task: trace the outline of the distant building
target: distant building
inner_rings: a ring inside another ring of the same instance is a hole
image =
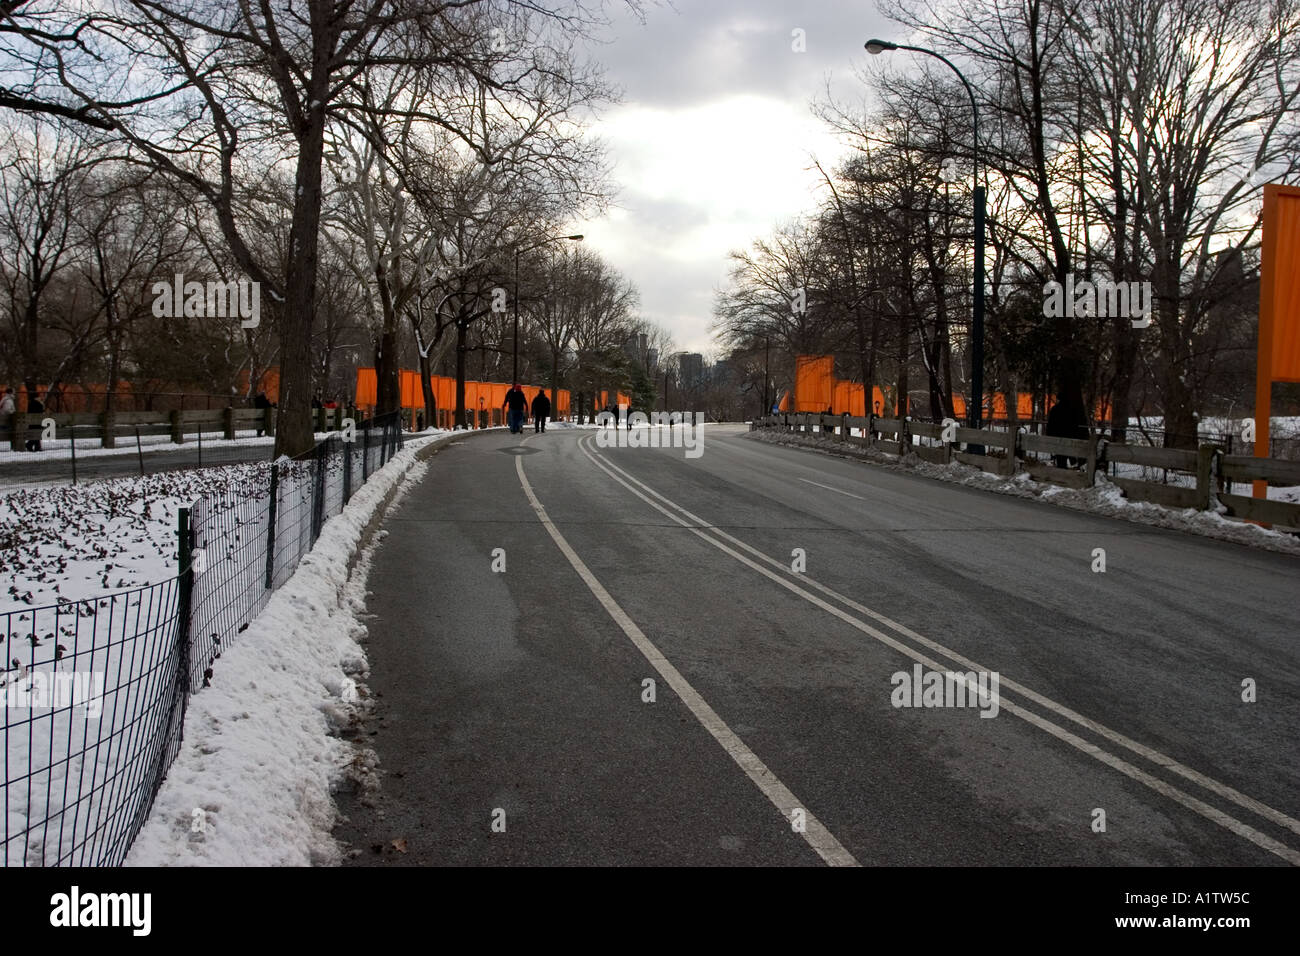
[[[658,353],[657,349],[649,347],[648,335],[644,333],[633,333],[623,345],[624,352],[630,360],[650,374],[657,367]]]
[[[702,383],[704,370],[704,359],[702,353],[681,353],[679,360],[679,372],[682,387],[687,388],[695,387]]]

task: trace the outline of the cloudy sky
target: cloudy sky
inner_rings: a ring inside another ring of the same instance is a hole
[[[643,315],[670,329],[680,349],[708,352],[713,345],[709,331],[714,290],[725,285],[728,251],[744,246],[815,204],[818,174],[808,170],[814,156],[829,165],[843,149],[808,108],[829,81],[839,96],[862,97],[851,71],[867,59],[862,43],[873,34],[901,40],[900,32],[865,2],[850,5],[838,0],[673,0],[673,5],[647,9],[644,25],[618,5],[610,5],[616,19],[608,43],[592,51],[606,67],[609,79],[623,89],[623,103],[605,112],[595,130],[610,148],[620,192],[616,208],[600,220],[578,224],[578,231],[640,288]],[[802,30],[805,52],[794,52],[794,30]]]

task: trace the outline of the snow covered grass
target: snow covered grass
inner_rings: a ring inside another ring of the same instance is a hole
[[[1012,478],[991,474],[958,462],[942,465],[924,461],[914,454],[900,458],[878,450],[840,442],[837,438],[803,435],[761,429],[748,433],[748,438],[787,446],[809,448],[847,458],[854,458],[896,470],[1002,494],[1042,500],[1060,506],[1099,515],[1187,532],[1276,551],[1300,555],[1300,538],[1226,518],[1212,511],[1168,508],[1149,503],[1132,501],[1124,497],[1121,489],[1098,473],[1096,486],[1088,489],[1072,489],[1033,480],[1028,474],[1021,473]]]
[[[10,590],[0,601],[0,636],[6,645],[0,668],[0,692],[5,698],[6,809],[4,855],[9,866],[93,862],[108,844],[122,845],[136,803],[135,790],[145,785],[182,663],[176,649],[178,547],[177,511],[190,505],[211,553],[211,568],[195,575],[193,652],[194,688],[223,649],[214,638],[234,636],[237,613],[245,625],[267,600],[263,577],[270,463],[262,462],[106,480],[70,487],[29,489],[0,494],[0,567]],[[278,581],[289,577],[310,540],[310,468],[296,465],[282,470]],[[341,458],[330,460],[326,515],[341,505]],[[93,699],[51,698],[49,688],[60,681],[94,689]],[[365,501],[372,483],[383,481],[383,468],[362,486],[360,460],[354,459],[355,501]],[[448,433],[431,430],[407,438],[405,456]]]
[[[316,865],[337,863],[341,853],[331,834],[337,814],[330,792],[349,774],[365,777],[371,762],[337,734],[356,723],[364,703],[356,682],[367,675],[367,663],[360,643],[370,551],[364,553],[351,577],[347,568],[366,527],[390,490],[402,495],[424,476],[425,464],[415,462],[414,447],[452,437],[444,432],[409,441],[400,453],[356,492],[342,513],[326,523],[315,546],[237,642],[223,654],[220,669],[211,686],[191,697],[184,730],[184,744],[127,859],[127,865]]]
[[[260,476],[265,481],[267,462],[157,473],[145,476],[109,479],[77,485],[11,490],[0,494],[0,580],[6,581],[6,592],[0,595],[0,614],[22,606],[36,606],[95,597],[109,591],[133,588],[164,580],[177,574],[177,511],[199,498],[217,494]]]

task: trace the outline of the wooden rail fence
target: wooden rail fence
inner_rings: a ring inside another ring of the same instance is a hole
[[[1300,533],[1300,503],[1255,498],[1228,491],[1232,484],[1263,480],[1273,487],[1300,486],[1300,461],[1225,454],[1218,444],[1203,444],[1195,449],[1172,449],[1110,442],[1103,437],[1072,439],[1007,431],[980,430],[899,419],[806,413],[789,413],[763,417],[751,423],[751,430],[768,429],[817,435],[895,455],[913,454],[925,461],[943,465],[956,460],[998,475],[1026,473],[1034,480],[1080,489],[1094,486],[1098,471],[1110,463],[1131,464],[1186,476],[1185,484],[1118,476],[1109,478],[1129,499],[1182,509],[1207,510],[1221,505],[1229,517],[1272,525],[1278,530]],[[1036,459],[1033,455],[1052,455],[1052,463]]]

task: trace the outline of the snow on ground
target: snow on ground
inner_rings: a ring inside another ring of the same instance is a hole
[[[1035,481],[1025,472],[1010,478],[992,474],[958,462],[942,465],[926,462],[914,454],[899,458],[876,449],[869,449],[814,435],[802,435],[760,429],[749,433],[748,438],[784,445],[812,448],[842,457],[859,459],[896,470],[1003,494],[1042,500],[1079,511],[1192,533],[1276,551],[1300,555],[1300,540],[1294,536],[1226,518],[1212,511],[1168,508],[1124,498],[1121,489],[1099,473],[1095,487],[1079,490]]]
[[[113,767],[135,759],[125,737],[118,748],[94,743],[153,704],[151,675],[168,655],[175,634],[169,625],[177,597],[177,511],[201,498],[209,516],[231,511],[267,492],[270,464],[259,462],[100,480],[75,486],[23,489],[0,494],[0,578],[9,590],[0,596],[0,690],[7,704],[4,730],[6,835],[5,856],[9,865],[46,865],[73,860],[58,856],[108,822],[122,796],[117,785],[92,786],[116,778]],[[82,706],[50,708],[45,689],[61,680],[97,679],[92,702],[80,697]],[[229,533],[214,540],[219,556],[247,558],[240,549],[256,538],[245,514],[239,515],[244,524],[215,521],[213,532],[229,525]],[[449,433],[431,429],[406,438],[406,454]],[[303,491],[291,482],[281,485],[286,499]],[[206,577],[196,578],[196,608]],[[261,590],[261,564],[252,569]],[[369,483],[357,489],[356,500],[362,500]]]
[[[350,578],[347,568],[366,526],[389,491],[400,484],[397,494],[402,496],[423,477],[427,465],[414,462],[414,448],[453,437],[445,432],[408,440],[403,450],[354,494],[344,512],[326,523],[314,549],[302,560],[296,572],[222,658],[222,666],[212,685],[191,697],[184,727],[184,743],[126,863],[135,866],[186,865],[317,865],[338,863],[341,852],[331,833],[338,814],[330,792],[346,776],[367,777],[374,758],[335,735],[356,722],[364,704],[355,682],[367,675],[367,663],[358,639],[364,636],[365,588],[371,549],[367,549]]]
[[[1211,416],[1199,419],[1198,426],[1198,434],[1205,436],[1216,436],[1230,433],[1240,435],[1247,422],[1254,422],[1247,414],[1239,417]],[[1300,438],[1300,416],[1270,416],[1270,436],[1275,439],[1289,439]],[[1132,428],[1163,429],[1164,420],[1163,416],[1143,416],[1129,419]]]
[[[39,606],[96,597],[107,592],[152,584],[177,574],[176,512],[197,499],[266,474],[268,463],[222,466],[95,481],[73,486],[49,486],[0,492],[0,579],[7,589],[0,597],[0,614],[27,606]]]

